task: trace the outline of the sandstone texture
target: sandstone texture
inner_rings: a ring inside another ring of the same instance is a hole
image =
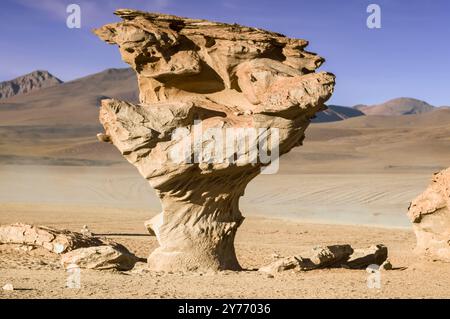
[[[411,202],[408,212],[408,215],[412,223],[417,240],[416,252],[428,258],[448,262],[450,262],[450,171],[450,167],[434,175],[431,183],[425,191]]]
[[[50,227],[29,225],[27,224],[16,223],[11,225],[0,225],[0,244],[15,244],[27,246],[40,246],[52,252],[60,254],[65,252],[84,247],[103,245],[103,241],[97,238],[82,235],[82,234],[65,230],[58,230]]]
[[[257,129],[256,139],[266,138],[268,153],[282,155],[302,143],[307,126],[316,113],[326,108],[324,104],[333,92],[335,77],[330,73],[314,71],[325,61],[322,57],[304,50],[308,44],[306,40],[288,38],[280,34],[255,28],[123,9],[114,12],[124,21],[106,25],[93,31],[103,40],[118,46],[122,59],[136,71],[140,93],[140,104],[110,99],[103,100],[100,112],[100,121],[106,130],[97,137],[114,144],[128,161],[133,164],[156,191],[161,201],[163,212],[145,223],[150,233],[156,236],[160,245],[148,258],[150,269],[161,271],[196,270],[240,270],[234,248],[235,233],[244,219],[239,208],[239,199],[250,181],[277,159],[248,161],[256,146],[248,138],[245,151],[236,151],[235,146],[249,137],[237,135],[224,147],[215,148],[218,138],[208,133],[212,129]],[[191,147],[174,160],[173,155],[187,142]],[[177,132],[185,132],[181,138],[174,138]],[[204,138],[199,142],[197,132]],[[198,153],[198,145],[203,148]]]
[[[68,269],[71,265],[75,265],[80,268],[103,270],[115,269],[125,271],[132,269],[137,260],[136,256],[130,253],[127,249],[122,246],[116,246],[107,245],[103,246],[100,246],[84,248],[80,248],[61,255],[61,262],[64,267]]]
[[[263,267],[259,268],[259,271],[267,273],[273,274],[289,270],[302,271],[308,271],[316,269],[329,268],[340,268],[363,269],[370,265],[374,264],[379,266],[383,265],[387,259],[387,248],[382,244],[372,246],[366,249],[354,249],[349,245],[334,245],[321,247],[321,246],[313,248],[310,252],[303,253],[300,255],[281,258]],[[392,265],[389,264],[391,270]]]
[[[106,238],[101,238],[93,237],[87,226],[84,226],[82,230],[85,234],[64,230],[60,230],[48,227],[17,223],[9,225],[0,225],[0,244],[13,245],[17,245],[17,249],[28,252],[37,247],[41,247],[55,254],[61,255],[61,264],[66,268],[73,266],[83,268],[101,270],[109,269],[124,270],[130,270],[139,259],[122,245]]]

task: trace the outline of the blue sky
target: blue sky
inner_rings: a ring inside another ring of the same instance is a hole
[[[310,40],[309,50],[325,57],[327,62],[320,68],[337,74],[337,83],[335,93],[330,103],[350,106],[359,103],[368,104],[379,103],[391,98],[403,96],[419,98],[437,106],[450,104],[450,1],[444,0],[370,0],[325,0],[321,1],[301,0],[272,1],[264,0],[149,0],[145,1],[131,0],[126,1],[114,0],[2,0],[0,6],[0,32],[1,36],[0,65],[0,82],[39,69],[45,69],[66,81],[114,67],[125,67],[115,47],[103,43],[91,33],[90,29],[119,20],[111,13],[117,8],[131,8],[254,26],[276,31],[292,37]],[[82,29],[70,29],[66,27],[66,6],[71,3],[80,4],[82,12]],[[367,14],[366,9],[370,3],[380,4],[382,29],[369,29],[366,25]]]

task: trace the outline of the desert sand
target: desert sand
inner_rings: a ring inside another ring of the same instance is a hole
[[[0,291],[1,298],[336,298],[449,297],[450,269],[448,264],[420,261],[411,253],[415,240],[412,231],[355,226],[323,225],[249,217],[244,223],[236,241],[237,255],[245,271],[241,272],[228,271],[215,273],[167,273],[147,272],[145,263],[138,263],[132,271],[124,272],[81,270],[81,289],[65,289],[67,274],[60,266],[58,259],[39,249],[27,253],[4,245],[0,246],[2,261],[0,267],[0,282],[13,284],[18,290],[10,292]],[[384,242],[389,248],[390,259],[395,269],[381,272],[381,289],[369,289],[366,284],[368,274],[364,270],[330,269],[298,273],[290,272],[281,273],[272,278],[253,270],[261,265],[272,261],[272,253],[287,256],[320,244],[350,243],[356,247],[365,247],[375,242]],[[33,215],[39,213],[41,223],[78,230],[84,221],[89,221],[92,229],[100,233],[111,233],[109,237],[125,245],[140,257],[146,257],[157,245],[156,240],[145,233],[142,223],[148,212],[133,210],[57,208],[50,209],[44,205],[38,205],[33,214],[30,206],[10,207],[8,211],[14,214],[2,219],[2,223],[13,221],[18,217],[24,220],[34,221]],[[36,262],[40,259],[46,263]]]
[[[410,195],[421,193],[429,180],[429,174],[396,173],[397,177],[391,174],[286,174],[262,176],[251,183],[242,201],[242,210],[246,218],[236,240],[236,249],[240,263],[246,270],[242,272],[194,273],[168,273],[147,272],[145,263],[138,263],[132,271],[124,272],[81,270],[82,289],[65,289],[67,273],[61,266],[58,258],[40,249],[26,252],[8,245],[0,245],[0,284],[12,283],[18,290],[12,292],[0,291],[0,298],[260,298],[377,298],[450,297],[450,264],[421,260],[414,253],[415,237],[405,216]],[[145,258],[157,245],[155,237],[149,236],[142,222],[159,212],[159,204],[152,190],[131,166],[100,167],[26,166],[3,166],[1,168],[0,189],[0,223],[5,224],[19,221],[79,231],[86,223],[95,234],[102,234],[123,244],[139,257]],[[254,269],[273,261],[272,255],[288,256],[309,250],[314,246],[346,243],[356,248],[364,248],[376,243],[383,243],[388,247],[390,260],[395,269],[381,272],[381,289],[369,289],[366,284],[368,274],[364,270],[328,269],[297,273],[287,271],[270,278]],[[379,196],[368,196],[376,189],[383,189]],[[357,188],[353,186],[358,180],[367,181]],[[117,196],[119,189],[129,190]],[[319,201],[322,208],[316,208]]]

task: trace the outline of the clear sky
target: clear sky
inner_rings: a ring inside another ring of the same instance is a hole
[[[437,106],[450,104],[450,0],[325,0],[321,1],[303,0],[150,0],[96,0],[0,0],[0,82],[39,69],[43,69],[66,81],[114,67],[126,67],[120,58],[117,48],[103,43],[91,33],[90,29],[119,20],[111,13],[117,8],[131,8],[213,20],[259,27],[282,33],[290,37],[303,38],[310,41],[309,50],[325,57],[327,62],[320,68],[337,74],[337,83],[335,93],[330,103],[350,106],[358,103],[369,104],[379,103],[394,97],[416,97]],[[66,8],[71,2],[81,5],[81,29],[69,29],[66,25]],[[371,2],[381,6],[381,29],[369,29],[365,23],[370,14],[365,11]]]

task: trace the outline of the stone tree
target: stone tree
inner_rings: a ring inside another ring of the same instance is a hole
[[[244,219],[239,209],[239,199],[244,193],[246,185],[266,167],[278,159],[273,155],[283,154],[302,143],[305,130],[316,113],[325,109],[324,103],[332,95],[335,76],[326,72],[314,73],[323,62],[323,58],[304,50],[308,43],[304,40],[288,38],[284,35],[255,28],[125,9],[114,12],[124,21],[106,25],[93,31],[105,42],[118,45],[122,59],[136,71],[140,93],[140,103],[136,105],[112,99],[103,100],[99,118],[106,132],[98,135],[102,141],[111,141],[129,162],[133,164],[156,191],[161,201],[163,212],[146,222],[147,229],[156,236],[160,245],[148,258],[149,268],[156,270],[240,270],[235,253],[234,240],[237,229]],[[219,144],[223,139],[209,132],[233,131],[233,135],[226,134],[226,143]],[[258,156],[265,150],[270,159]]]

